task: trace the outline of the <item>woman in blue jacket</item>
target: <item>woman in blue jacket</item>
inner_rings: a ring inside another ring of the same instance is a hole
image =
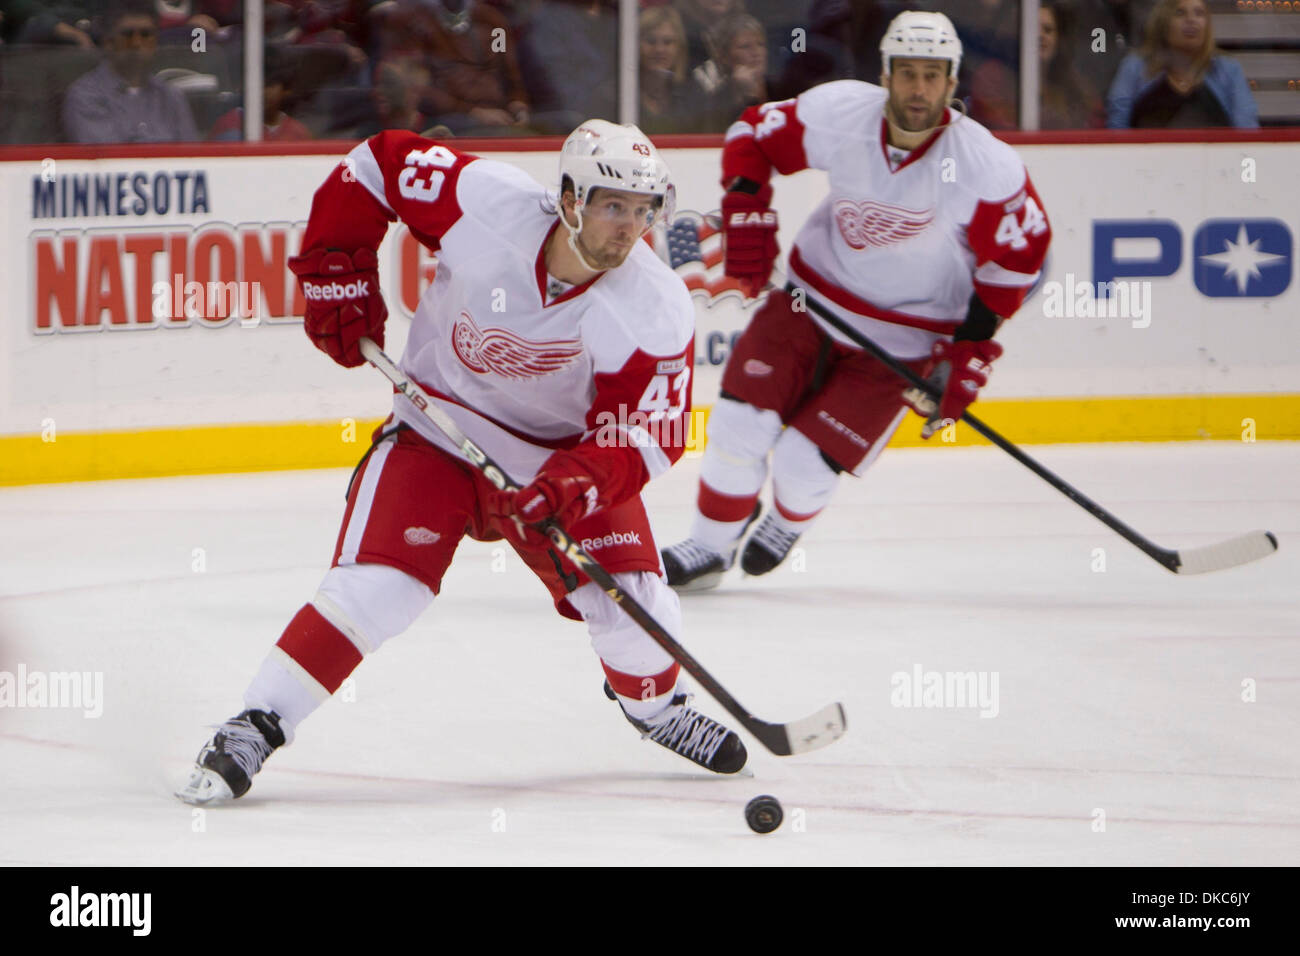
[[[1223,126],[1258,128],[1258,109],[1240,64],[1217,54],[1205,0],[1159,0],[1149,19],[1142,52],[1130,54],[1120,66],[1107,97],[1107,126],[1111,128],[1193,128]]]

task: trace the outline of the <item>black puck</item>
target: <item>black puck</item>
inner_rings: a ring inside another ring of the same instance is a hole
[[[762,834],[770,833],[779,827],[783,819],[783,810],[777,799],[770,795],[761,795],[754,798],[746,805],[745,812],[746,822],[753,831]]]

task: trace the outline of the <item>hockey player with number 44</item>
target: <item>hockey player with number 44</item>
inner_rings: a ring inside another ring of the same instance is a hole
[[[439,257],[434,281],[418,305],[400,365],[469,437],[523,487],[512,495],[499,490],[460,456],[459,448],[401,393],[352,481],[331,568],[315,596],[290,622],[244,693],[244,712],[222,724],[200,753],[181,798],[200,804],[240,797],[273,749],[291,741],[297,728],[381,643],[405,630],[434,599],[460,539],[506,540],[547,587],[560,614],[585,623],[605,673],[605,692],[642,735],[717,773],[737,773],[748,755],[736,734],[693,708],[674,659],[533,527],[555,519],[669,632],[680,633],[680,605],[666,584],[639,490],[665,471],[685,452],[695,314],[686,287],[641,239],[659,217],[671,217],[674,192],[666,165],[639,129],[591,119],[568,136],[560,155],[558,196],[510,165],[469,155],[406,132],[386,131],[357,146],[316,193],[300,255],[289,261],[304,290],[306,331],[318,347],[346,368],[363,364],[359,341],[366,336],[382,346],[386,308],[379,288],[377,250],[392,220],[400,220]],[[482,641],[514,642],[514,653],[549,653],[518,635],[495,633],[485,607]],[[536,696],[539,688],[499,686],[484,674],[485,692]]]
[[[722,161],[725,274],[738,278],[748,296],[758,296],[769,280],[778,250],[771,176],[812,168],[828,172],[829,192],[798,232],[789,257],[790,284],[771,291],[735,345],[724,370],[720,397],[711,412],[691,537],[662,552],[669,583],[682,591],[714,588],[736,559],[744,533],[760,513],[759,496],[771,468],[774,505],[743,546],[741,569],[753,576],[774,570],[829,502],[841,472],[859,475],[876,459],[910,407],[925,417],[923,438],[963,415],[1003,350],[992,338],[1004,319],[1014,314],[1038,278],[1050,240],[1049,222],[1023,164],[1012,149],[949,104],[956,87],[962,51],[956,30],[942,13],[905,12],[893,19],[882,41],[882,86],[841,80],[812,88],[795,99],[748,108],[727,132]],[[809,309],[810,300],[929,381],[943,395],[938,402],[916,389]]]

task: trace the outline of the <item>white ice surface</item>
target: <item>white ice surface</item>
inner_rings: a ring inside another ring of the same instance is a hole
[[[764,719],[792,720],[841,699],[850,730],[831,747],[802,757],[775,758],[747,737],[754,777],[714,778],[639,737],[601,692],[602,675],[582,628],[551,613],[545,592],[511,553],[494,572],[493,545],[463,543],[435,606],[356,671],[354,702],[328,701],[269,762],[246,798],[198,817],[170,796],[212,725],[237,712],[247,682],[289,618],[313,592],[330,559],[347,471],[95,483],[0,490],[0,670],[103,672],[104,715],[91,720],[72,710],[0,709],[0,864],[126,864],[1291,864],[1300,863],[1300,444],[1207,443],[1032,448],[1033,454],[1163,546],[1193,546],[1261,527],[1279,535],[1280,553],[1247,567],[1186,579],[1165,571],[996,449],[890,450],[863,480],[843,481],[831,508],[806,538],[802,572],[792,563],[762,580],[729,576],[719,591],[685,597],[685,645],[747,706]],[[892,707],[891,674],[924,670],[997,672],[1000,712]],[[654,523],[664,543],[686,532],[699,462],[688,460],[647,491]],[[744,826],[742,806],[759,792],[777,795],[788,815],[779,831],[760,838]]]

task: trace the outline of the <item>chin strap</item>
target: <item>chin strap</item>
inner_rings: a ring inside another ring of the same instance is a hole
[[[575,213],[577,220],[577,226],[570,225],[561,208],[560,215],[561,220],[568,233],[568,246],[574,253],[583,267],[592,272],[599,272],[604,271],[598,266],[589,263],[581,251],[576,241],[578,235],[582,228],[582,216],[581,207],[575,205]]]

